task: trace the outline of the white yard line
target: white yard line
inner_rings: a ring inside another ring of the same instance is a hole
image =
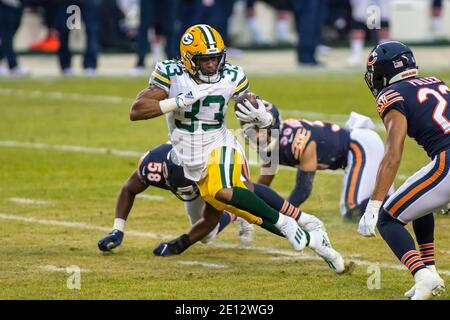
[[[26,142],[22,142],[7,140],[0,140],[0,147],[14,147],[35,149],[48,150],[62,151],[67,152],[73,152],[93,154],[110,154],[115,156],[124,157],[139,157],[144,153],[142,152],[133,151],[127,150],[121,150],[106,148],[101,148],[81,146],[65,145],[60,145],[37,143]]]
[[[229,266],[222,264],[213,263],[209,263],[198,261],[178,261],[179,264],[191,266],[200,266],[208,268],[226,268]]]
[[[9,198],[8,200],[11,202],[22,204],[42,205],[46,205],[50,204],[50,202],[45,200],[36,199],[24,198]]]
[[[7,88],[0,88],[0,95],[7,96],[19,96],[23,98],[28,98],[33,99],[39,97],[44,97],[49,99],[62,100],[68,100],[80,102],[97,102],[109,104],[122,104],[131,105],[134,99],[117,96],[94,95],[78,93],[72,93],[60,91],[30,90]],[[349,116],[348,114],[331,114],[307,111],[307,110],[280,109],[280,113],[286,118],[290,117],[301,118],[305,118],[308,120],[326,120],[335,122],[338,124],[343,125],[347,120]],[[371,118],[376,124],[377,129],[385,129],[379,118]]]
[[[111,232],[112,227],[104,227],[92,225],[86,223],[80,222],[75,222],[55,220],[41,219],[42,218],[23,216],[0,213],[0,219],[7,220],[13,220],[22,222],[43,224],[46,225],[59,226],[73,228],[90,230],[94,230],[106,232]],[[127,230],[127,235],[142,237],[145,237],[153,239],[166,239],[173,238],[173,235],[164,234],[160,233],[142,232],[137,231]]]
[[[0,95],[7,96],[17,96],[23,98],[27,98],[34,99],[40,97],[44,97],[49,99],[60,100],[70,100],[78,102],[98,102],[110,104],[131,104],[134,100],[134,99],[117,96],[93,95],[78,93],[74,93],[58,91],[31,90],[7,88],[0,88]]]
[[[166,197],[157,195],[152,195],[140,194],[136,196],[138,197],[136,198],[140,198],[145,200],[154,201],[165,201],[166,199]]]
[[[223,248],[235,249],[261,252],[277,256],[284,256],[278,259],[308,260],[319,260],[320,258],[312,254],[304,252],[295,252],[290,250],[286,250],[267,247],[255,246],[249,246],[247,247],[239,245],[216,241],[207,245],[209,246]],[[111,227],[104,227],[92,225],[80,222],[60,221],[43,219],[35,217],[30,217],[10,214],[0,213],[0,219],[42,224],[49,225],[68,227],[91,230],[97,230],[109,232],[111,231]],[[127,230],[125,235],[130,236],[144,237],[154,239],[168,239],[176,237],[175,235],[162,234],[147,232]],[[398,270],[402,270],[406,268],[399,264],[381,263],[377,264],[382,268]],[[350,258],[350,260],[361,266],[369,266],[376,265],[378,262],[372,262],[360,259]],[[446,270],[440,269],[439,272],[443,275],[450,276],[450,270]],[[355,254],[350,254],[349,256],[355,256]]]
[[[38,266],[38,268],[45,271],[58,272],[67,272],[68,268],[69,267],[65,267],[50,265],[47,265],[43,266]],[[87,269],[80,269],[81,272],[91,272],[91,270]]]
[[[0,140],[0,147],[27,148],[34,149],[47,150],[51,150],[69,152],[75,152],[93,154],[99,154],[106,155],[110,154],[115,156],[124,157],[128,157],[137,158],[143,155],[144,152],[141,152],[129,150],[122,150],[106,148],[101,148],[81,146],[61,145],[38,143],[24,142],[8,140]],[[341,176],[345,174],[343,170],[319,170],[317,174],[335,175]],[[280,166],[279,169],[285,171],[296,171],[297,169],[292,167],[284,166]],[[409,177],[406,175],[397,175],[397,179],[402,181],[407,179]],[[249,161],[250,166],[259,166],[257,162],[253,161]]]

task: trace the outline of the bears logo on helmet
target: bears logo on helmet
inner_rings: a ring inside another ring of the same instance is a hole
[[[382,90],[388,86],[398,81],[418,75],[418,67],[411,49],[402,43],[397,41],[390,41],[381,44],[374,48],[369,55],[367,62],[367,70],[365,74],[365,80],[370,90],[376,98]]]

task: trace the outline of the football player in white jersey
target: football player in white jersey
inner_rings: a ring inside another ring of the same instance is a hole
[[[308,232],[302,229],[293,218],[281,214],[268,205],[252,191],[253,187],[248,174],[248,167],[243,150],[232,133],[227,129],[224,121],[228,102],[231,98],[235,99],[248,89],[249,82],[242,68],[226,63],[226,51],[224,43],[219,33],[208,25],[199,24],[188,28],[183,35],[180,42],[180,50],[181,60],[170,60],[157,63],[150,79],[150,86],[140,93],[131,107],[130,116],[131,121],[149,119],[165,114],[174,151],[183,165],[186,178],[195,181],[199,188],[202,198],[219,213],[225,210],[286,237],[296,251],[308,246],[321,256],[337,273],[345,271],[343,257],[331,247],[326,234],[321,228]],[[270,127],[273,117],[263,108],[252,109],[245,115],[260,128]]]

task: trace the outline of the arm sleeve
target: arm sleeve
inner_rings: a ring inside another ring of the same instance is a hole
[[[312,187],[315,174],[315,171],[308,172],[299,170],[297,172],[296,184],[294,189],[291,193],[288,199],[289,202],[298,207],[300,205],[308,198],[312,190]]]

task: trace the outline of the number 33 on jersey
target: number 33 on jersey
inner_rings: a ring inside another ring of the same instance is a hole
[[[184,66],[180,61],[170,60],[157,63],[150,79],[149,83],[161,88],[167,92],[170,99],[181,93],[185,93],[191,90],[200,90],[210,88],[214,93],[195,103],[193,105],[175,110],[172,114],[168,114],[169,120],[169,129],[171,132],[176,128],[192,132],[199,130],[207,131],[221,128],[223,125],[228,102],[230,98],[235,98],[244,92],[249,88],[249,81],[241,68],[227,63],[222,72],[220,81],[213,83],[202,83],[198,84],[187,72],[184,72]]]

